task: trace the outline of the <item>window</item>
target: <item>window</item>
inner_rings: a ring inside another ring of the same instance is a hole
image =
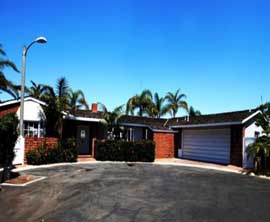
[[[44,122],[32,121],[24,121],[24,135],[30,137],[44,137],[45,135],[45,131]]]
[[[256,130],[254,134],[255,138],[258,138],[260,134],[261,133],[257,131]]]

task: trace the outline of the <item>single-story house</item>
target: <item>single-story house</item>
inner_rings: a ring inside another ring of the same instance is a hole
[[[43,108],[46,104],[44,102],[34,98],[30,97],[26,97],[25,99],[24,106],[24,132],[25,136],[29,136],[42,137],[45,135],[45,127],[46,117]],[[19,119],[20,119],[20,99],[16,100],[11,100],[3,102],[0,102],[0,117],[8,113],[16,113]]]
[[[145,117],[123,116],[120,120],[120,125],[126,128],[129,133],[127,139],[131,140],[150,139],[156,141],[156,158],[169,158],[173,157],[225,164],[229,164],[244,167],[252,167],[253,160],[248,160],[246,152],[247,145],[255,140],[256,137],[262,135],[262,128],[256,125],[256,116],[261,112],[258,110],[245,110],[243,111],[231,112],[215,114],[195,116],[190,116],[167,119],[158,119]]]
[[[92,110],[78,110],[71,114],[66,113],[63,117],[64,121],[63,126],[63,137],[68,138],[72,137],[76,139],[79,155],[93,156],[95,140],[98,139],[106,139],[106,134],[104,125],[103,114],[102,112],[98,111],[98,107],[97,103],[92,103]]]
[[[146,139],[154,141],[156,145],[155,158],[180,158],[240,166],[245,167],[251,167],[253,163],[252,159],[247,159],[246,148],[249,143],[254,141],[254,139],[262,134],[262,128],[255,125],[256,117],[260,112],[259,110],[245,110],[241,111],[215,114],[196,116],[189,116],[174,118],[153,118],[123,115],[119,120],[119,125],[125,132],[121,138],[131,141],[141,140]],[[103,113],[99,111],[96,103],[92,103],[92,110],[78,110],[71,114],[70,112],[63,112],[63,138],[73,137],[76,138],[79,154],[89,156],[94,154],[94,144],[96,139],[105,139],[107,135],[106,129],[104,125]],[[24,131],[26,136],[24,141],[18,144],[16,150],[16,157],[14,163],[23,163],[24,157],[24,153],[32,147],[42,144],[42,138],[46,134],[45,127],[46,117],[43,110],[45,103],[30,97],[25,98]],[[9,112],[15,112],[19,115],[20,100],[13,100],[0,103],[0,117]],[[45,138],[53,144],[57,142],[57,140],[50,138]]]
[[[63,138],[67,138],[72,137],[76,139],[79,155],[86,155],[86,157],[93,155],[94,140],[101,139],[105,138],[105,134],[102,119],[103,114],[97,110],[97,103],[92,103],[92,110],[79,110],[72,114],[68,112],[63,112]],[[54,146],[59,141],[55,138],[51,137],[47,137],[44,139],[46,135],[46,127],[45,129],[46,118],[43,107],[48,105],[37,99],[30,97],[26,97],[24,105],[24,134],[25,138],[21,138],[19,137],[15,146],[15,158],[13,162],[15,164],[23,164],[25,160],[25,153],[29,150],[34,149],[43,144],[44,140],[51,146]],[[17,100],[11,100],[3,102],[0,102],[0,117],[1,117],[8,113],[16,113],[20,120],[20,99]]]

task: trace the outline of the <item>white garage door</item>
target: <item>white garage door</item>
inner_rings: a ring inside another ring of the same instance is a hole
[[[183,151],[183,157],[187,159],[191,159],[204,161],[220,163],[225,164],[229,164],[230,160],[230,128],[226,128],[222,129],[187,129],[183,130],[182,145]]]

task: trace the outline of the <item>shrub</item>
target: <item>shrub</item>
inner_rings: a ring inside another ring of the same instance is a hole
[[[42,146],[38,147],[36,150],[32,150],[28,151],[26,155],[27,163],[33,165],[47,164],[51,163],[70,162],[76,162],[77,160],[77,154],[78,156],[75,140],[74,138],[69,138],[58,143],[58,145],[52,148],[48,148],[45,141]]]
[[[261,136],[263,137],[258,137],[254,143],[249,145],[247,151],[249,157],[250,155],[254,156],[254,170],[257,174],[258,173],[262,170],[262,166],[263,168],[267,168],[267,159],[269,158],[270,154],[270,137],[266,136]]]
[[[14,151],[15,144],[18,137],[17,128],[18,124],[18,120],[15,113],[10,113],[0,118],[0,136],[1,140],[0,147],[0,165],[2,165],[12,163],[14,156],[15,156]]]
[[[17,129],[18,123],[18,119],[15,113],[10,113],[0,118],[0,166],[3,166],[4,168],[3,172],[0,179],[2,183],[6,180],[10,179],[11,175],[12,162],[14,158],[15,155],[14,150],[15,144],[18,137]]]
[[[118,141],[109,140],[105,141],[98,141],[96,142],[95,151],[95,157],[97,160],[104,161],[108,160],[111,161],[128,161],[132,162],[136,161],[147,162],[153,162],[155,158],[155,145],[153,141],[147,141],[145,140],[132,142],[122,141]]]

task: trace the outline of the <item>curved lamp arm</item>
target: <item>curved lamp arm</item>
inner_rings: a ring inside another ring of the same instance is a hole
[[[32,45],[36,43],[40,43],[43,44],[47,42],[47,39],[44,37],[39,37],[37,38],[27,46],[24,46],[23,55],[26,56],[28,51]]]

